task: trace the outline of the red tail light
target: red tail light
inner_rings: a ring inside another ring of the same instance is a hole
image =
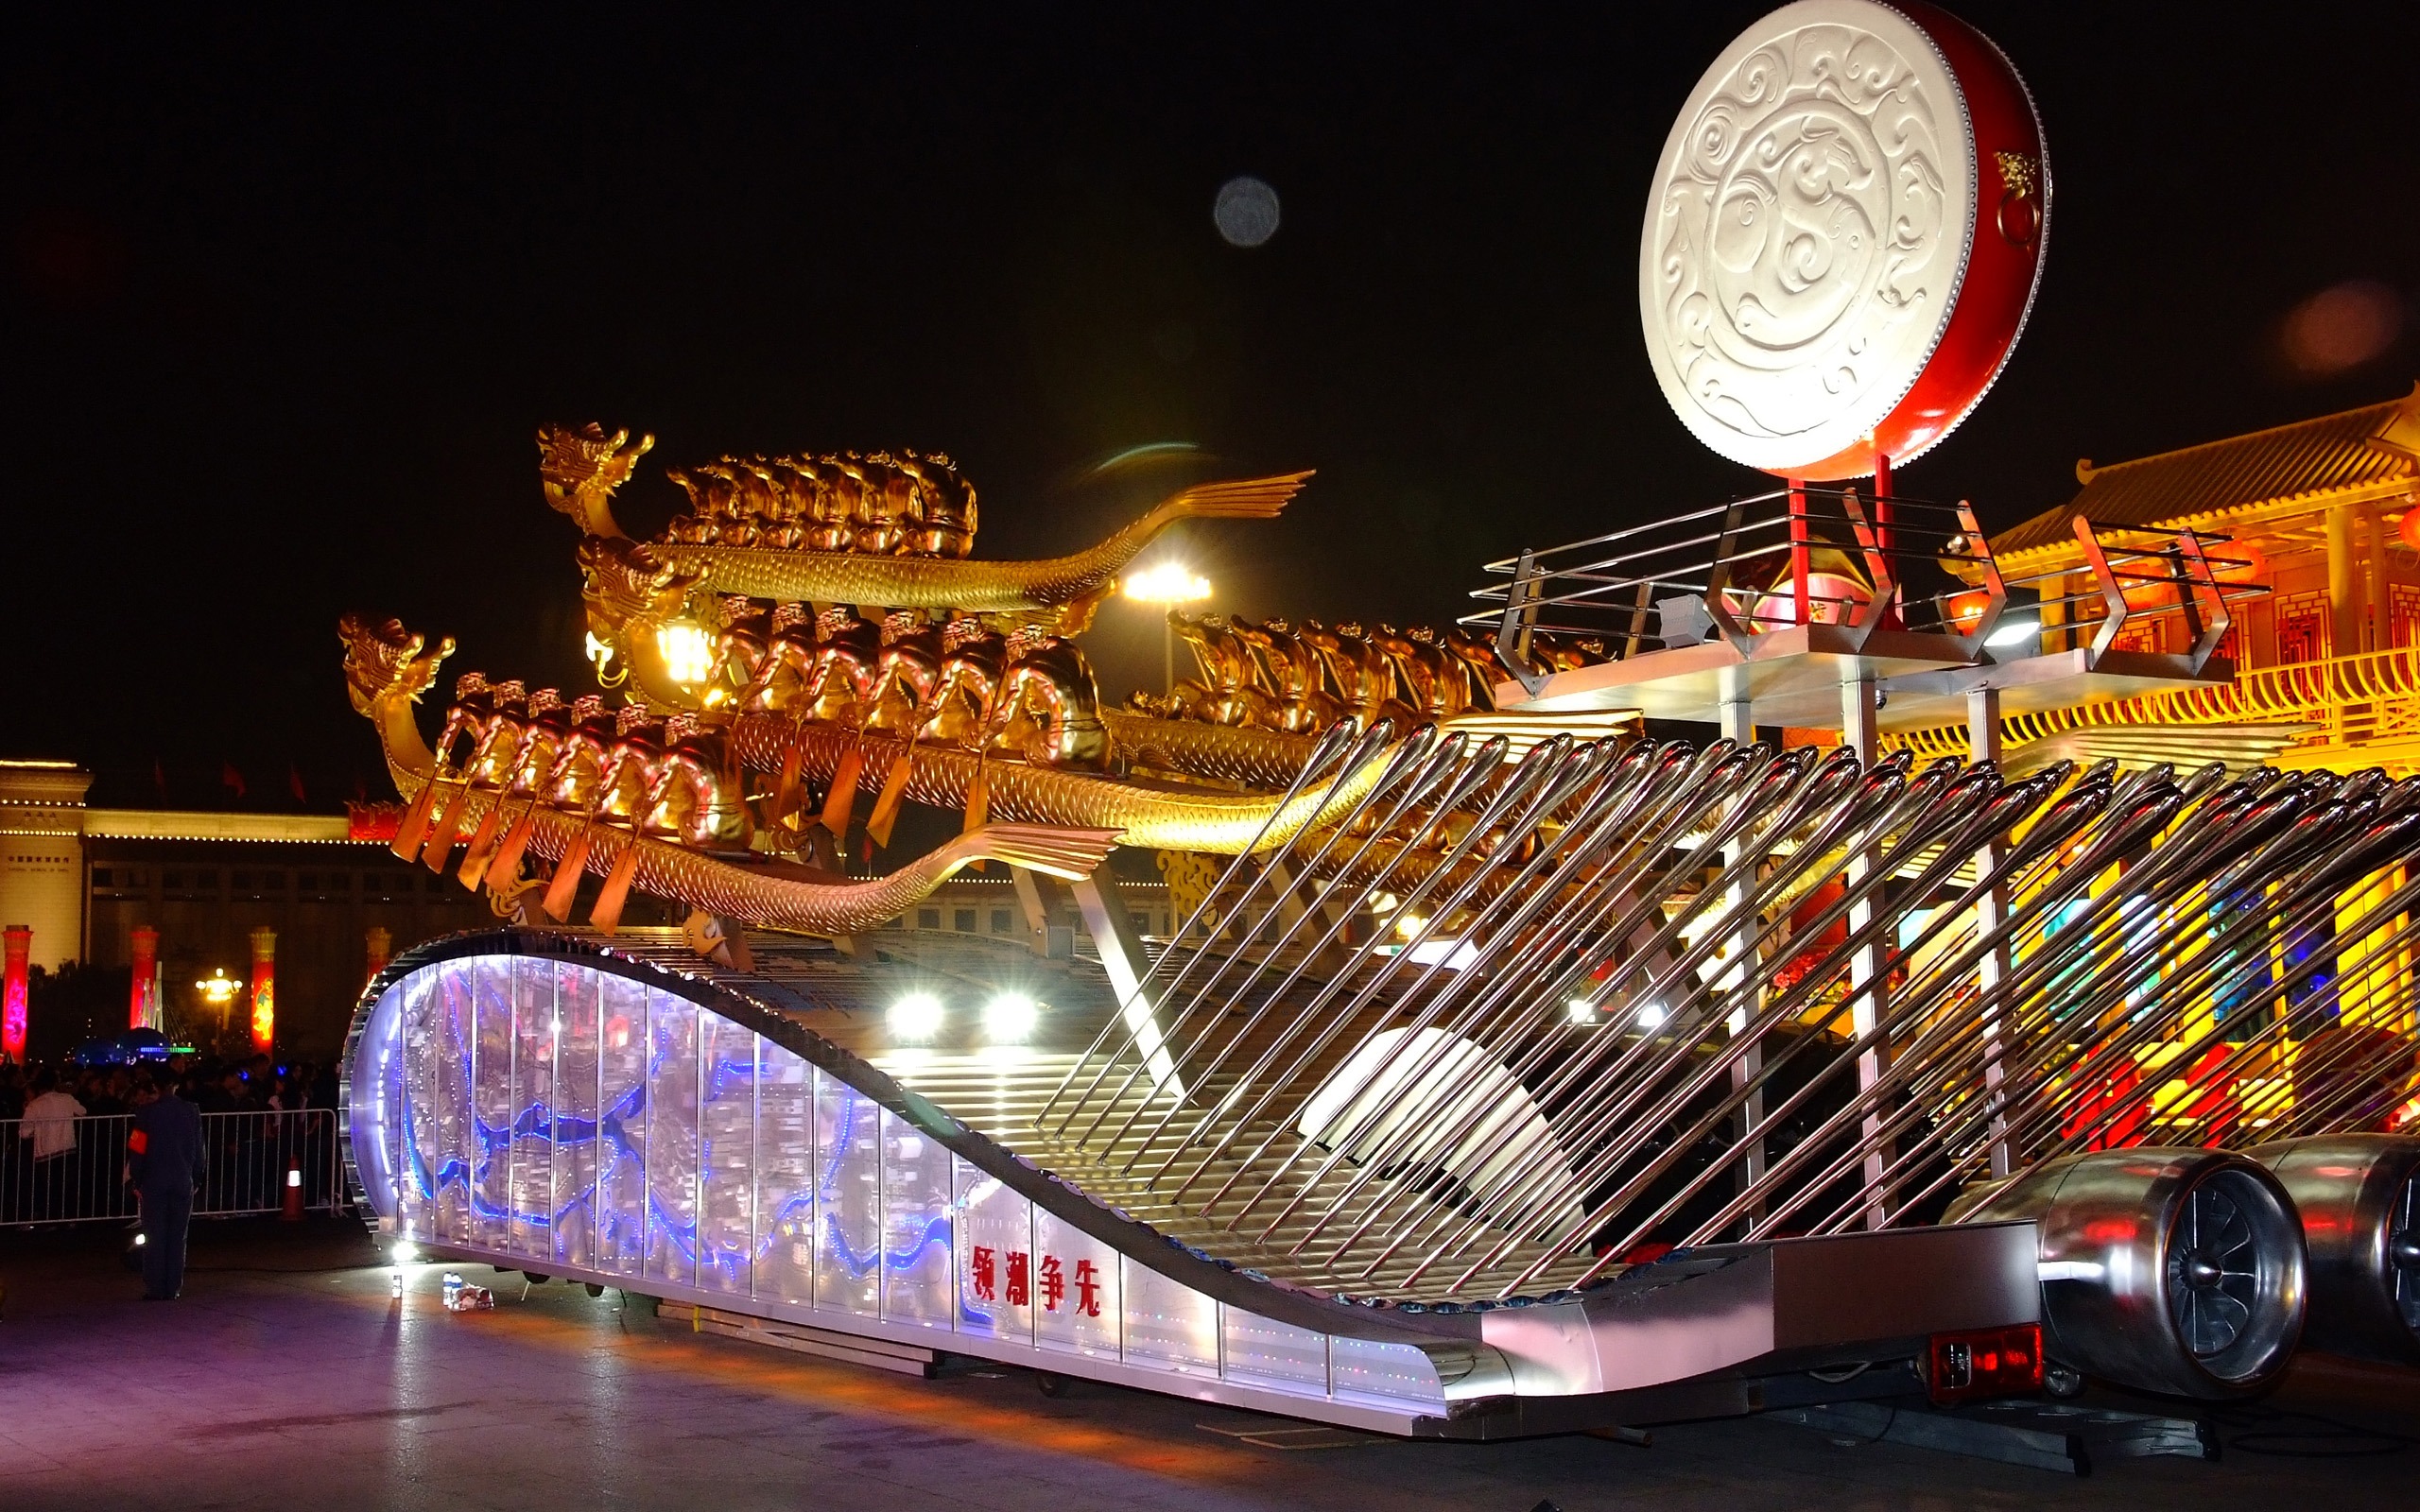
[[[1994,1329],[1936,1333],[1928,1340],[1925,1375],[1930,1400],[1939,1406],[1983,1399],[2032,1393],[2042,1388],[2044,1366],[2039,1324],[2029,1324]]]

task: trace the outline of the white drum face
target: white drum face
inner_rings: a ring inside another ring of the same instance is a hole
[[[1698,83],[1677,119],[1657,167],[1643,230],[1638,290],[1649,355],[1668,401],[1693,435],[1717,453],[1750,467],[1787,474],[1850,449],[1889,416],[1920,376],[1953,312],[1969,254],[1976,199],[1975,151],[1965,98],[1933,41],[1892,8],[1867,0],[1803,0],[1768,15],[1733,43]]]

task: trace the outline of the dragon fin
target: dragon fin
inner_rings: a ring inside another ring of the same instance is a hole
[[[1306,471],[1255,479],[1220,481],[1194,486],[1176,494],[1160,507],[1169,519],[1274,519],[1315,473]]]
[[[953,861],[968,864],[990,859],[1075,882],[1090,875],[1103,863],[1124,831],[1114,829],[1084,829],[1007,823],[983,825],[961,835],[947,848]]]

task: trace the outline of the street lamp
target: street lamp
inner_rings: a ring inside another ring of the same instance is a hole
[[[1159,607],[1161,610],[1164,645],[1165,694],[1173,696],[1173,634],[1167,619],[1167,610],[1175,605],[1205,599],[1213,593],[1211,583],[1176,560],[1167,558],[1126,576],[1121,589],[1127,598]]]
[[[195,986],[208,1005],[218,1011],[219,1028],[222,1034],[228,1026],[229,1008],[234,997],[245,986],[242,980],[229,977],[222,968],[214,968],[212,977],[195,982]]]

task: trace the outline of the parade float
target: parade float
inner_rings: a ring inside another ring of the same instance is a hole
[[[1772,487],[1499,563],[1464,623],[1433,628],[1171,615],[1200,671],[1165,696],[1106,702],[1080,644],[1095,610],[1154,536],[1180,520],[1269,520],[1310,474],[1197,484],[1091,549],[1029,563],[978,558],[975,489],[948,457],[905,451],[725,457],[671,471],[688,507],[645,540],[622,529],[613,501],[652,445],[594,425],[540,432],[542,491],[571,523],[600,693],[459,674],[429,740],[422,707],[454,644],[391,620],[346,619],[343,664],[403,800],[394,848],[489,895],[494,925],[406,951],[364,992],[348,1048],[349,1164],[383,1231],[424,1252],[647,1295],[716,1330],[903,1369],[965,1355],[1399,1435],[1483,1438],[1830,1405],[1912,1389],[1945,1406],[2099,1380],[2190,1398],[2258,1391],[2305,1340],[2391,1358],[2420,1358],[2420,1143],[2395,1136],[2414,1094],[2410,941],[2420,792],[2377,774],[2067,757],[2003,769],[2002,718],[2223,683],[2222,636],[2248,593],[2220,538],[2075,528],[2056,589],[2068,644],[2004,637],[2013,597],[2039,616],[2051,591],[2003,572],[1969,506],[1908,496],[1893,472],[1941,442],[1986,394],[2023,329],[2049,230],[2051,174],[2025,87],[1988,39],[1929,6],[1806,0],[1757,22],[1698,81],[1657,165],[1639,257],[1649,357],[1682,423]],[[1006,868],[1035,928],[997,940],[901,926],[913,905],[971,867]],[[1177,926],[1147,939],[1118,898],[1119,847],[1195,879]],[[955,838],[892,856],[908,808],[947,816]],[[1905,733],[1948,727],[1970,745],[1918,760]],[[1085,925],[1073,942],[1042,922],[1065,898]],[[678,925],[630,922],[634,896]]]

